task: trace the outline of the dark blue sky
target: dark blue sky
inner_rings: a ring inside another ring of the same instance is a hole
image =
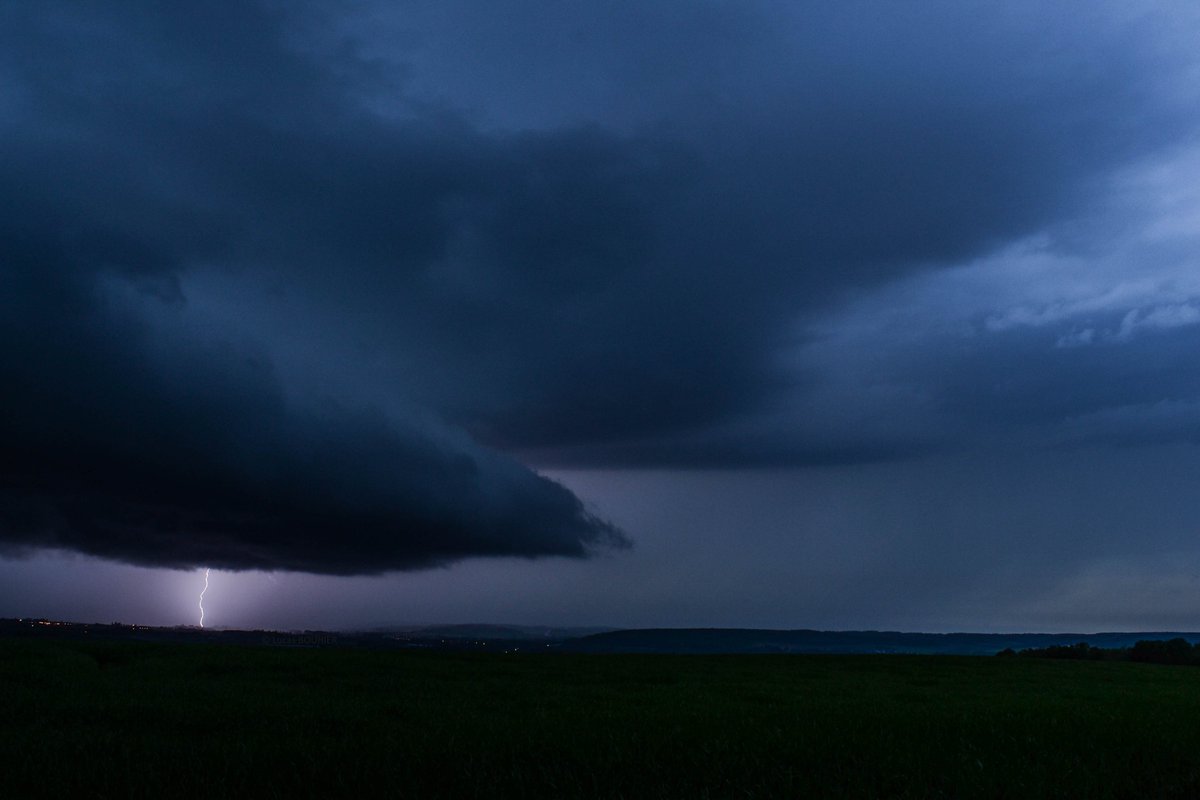
[[[1200,626],[1200,562],[1195,493],[1200,427],[1200,139],[1200,13],[1181,3],[404,3],[186,5],[42,3],[0,8],[0,521],[0,614],[189,623],[200,569],[212,567],[211,624],[344,627],[394,622],[495,621],[566,624],[1027,629]]]

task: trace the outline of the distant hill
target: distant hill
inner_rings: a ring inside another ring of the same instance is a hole
[[[94,641],[195,642],[278,647],[343,647],[373,649],[423,649],[490,652],[720,654],[792,653],[865,654],[878,653],[976,655],[993,655],[1005,649],[1021,650],[1087,643],[1091,648],[1126,649],[1143,640],[1167,641],[1178,637],[1194,644],[1200,643],[1200,633],[1176,632],[1013,634],[955,633],[943,634],[884,631],[840,631],[736,629],[640,629],[624,630],[481,624],[449,625],[381,629],[370,631],[269,631],[88,623],[26,618],[0,620],[0,637],[83,638]]]
[[[558,628],[553,627],[495,624],[448,624],[446,625],[430,625],[399,628],[393,627],[376,629],[372,632],[405,634],[427,638],[498,640],[541,640],[560,641],[615,630],[611,628],[598,627]]]
[[[600,628],[557,628],[538,626],[475,624],[385,628],[368,631],[274,630],[244,630],[187,626],[162,627],[139,625],[86,623],[36,618],[0,619],[0,637],[87,639],[91,641],[126,641],[223,644],[252,646],[384,649],[430,649],[490,652],[544,652],[558,648],[564,641],[610,629]]]
[[[1008,648],[1017,650],[1085,642],[1093,647],[1116,648],[1130,647],[1139,640],[1164,640],[1182,638],[1194,643],[1200,642],[1200,633],[1175,632],[1012,634],[956,633],[943,634],[884,631],[840,631],[729,629],[641,629],[609,631],[565,641],[559,650],[583,653],[668,653],[691,654],[750,653],[887,653],[989,655]]]

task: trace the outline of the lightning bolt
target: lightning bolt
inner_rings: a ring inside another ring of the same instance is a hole
[[[204,608],[203,603],[204,595],[209,586],[209,575],[212,569],[205,569],[205,580],[204,587],[199,596],[199,601],[198,605],[199,609],[199,627],[204,628]]]

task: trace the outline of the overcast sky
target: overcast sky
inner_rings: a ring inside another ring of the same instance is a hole
[[[210,625],[337,628],[427,622],[1012,630],[1200,628],[1200,10],[1188,2],[437,2],[7,3],[0,12],[0,616],[192,624],[204,569],[213,569],[206,620]]]

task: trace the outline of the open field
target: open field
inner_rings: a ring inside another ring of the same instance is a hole
[[[1200,795],[1200,669],[1138,664],[937,656],[637,656],[459,654],[0,639],[0,797],[78,795],[105,797],[325,796],[385,791],[404,796],[792,797],[797,796],[1048,796],[1139,797]]]

